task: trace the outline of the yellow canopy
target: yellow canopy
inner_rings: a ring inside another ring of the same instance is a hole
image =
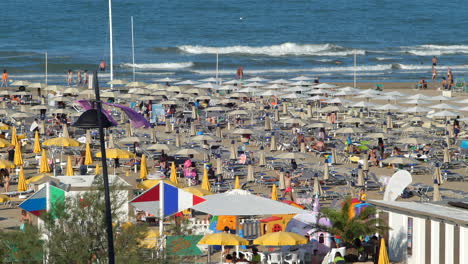
[[[2,138],[0,138],[0,146],[1,148],[10,146],[11,144],[9,141]]]
[[[378,264],[388,264],[390,263],[388,254],[385,243],[384,239],[381,239],[381,243],[380,247],[378,260]]]
[[[217,233],[213,234],[209,234],[204,236],[198,243],[198,244],[203,245],[228,245],[232,246],[247,245],[249,244],[249,241],[245,239],[233,234],[223,233]]]
[[[272,189],[271,195],[271,199],[277,201],[278,199],[277,191],[277,187],[276,184],[273,184]]]
[[[74,173],[72,163],[71,156],[68,156],[67,159],[66,172],[65,176],[74,176]]]
[[[42,150],[39,137],[39,133],[37,130],[35,133],[34,147],[33,150],[34,153],[40,153]]]
[[[141,242],[140,240],[140,245],[145,248],[152,249],[154,249],[156,246],[159,235],[159,231],[150,229],[147,232],[144,239]]]
[[[6,195],[0,194],[0,203],[4,203],[8,201],[9,201],[9,197]]]
[[[129,151],[120,149],[106,149],[106,156],[107,158],[118,159],[116,158],[123,159],[128,159],[135,158],[135,154]],[[99,152],[95,156],[101,158],[103,153]]]
[[[171,181],[176,184],[179,184],[177,176],[177,168],[176,170],[175,162],[172,162],[171,165],[170,181]]]
[[[205,166],[202,180],[201,188],[208,191],[211,191],[211,188],[208,176],[208,171]]]
[[[162,179],[164,180],[146,180],[141,182],[137,185],[137,189],[138,188],[145,190],[149,189],[156,185],[161,181],[162,181],[167,184],[169,184],[173,186],[180,187],[179,185],[174,183],[171,181],[167,179]]]
[[[24,172],[24,170],[23,166],[21,166],[19,174],[18,183],[18,192],[23,192],[27,190],[26,180]]]
[[[42,150],[42,155],[41,155],[39,171],[41,173],[47,173],[51,172],[51,169],[48,162],[47,153],[45,149]]]
[[[236,176],[235,180],[234,189],[241,189],[240,181],[238,176]]]
[[[305,244],[308,242],[306,238],[305,237],[295,233],[290,232],[286,232],[280,231],[281,232],[276,232],[268,233],[258,238],[253,241],[253,244],[257,245],[274,246],[279,246],[296,245]]]
[[[101,168],[99,164],[96,164],[95,173],[95,175],[99,175],[101,171]]]
[[[86,143],[85,158],[84,165],[89,165],[93,164],[92,155],[90,145],[89,143]]]
[[[203,188],[195,186],[190,186],[192,187],[186,187],[182,189],[184,190],[198,196],[202,196],[214,194],[211,191],[203,189]]]
[[[0,122],[0,130],[6,130],[11,129],[9,128],[11,127],[6,124],[2,122]]]
[[[76,147],[80,146],[80,143],[77,141],[73,139],[64,137],[56,137],[58,138],[54,138],[47,140],[42,143],[42,145],[47,146],[53,146],[72,147]]]
[[[7,169],[14,168],[16,167],[14,163],[7,160],[0,160],[0,168]]]
[[[18,144],[18,140],[17,135],[16,127],[13,126],[12,129],[11,141],[11,145],[17,146],[16,145]]]
[[[16,144],[15,146],[14,159],[14,164],[17,166],[23,165],[24,164],[22,156],[21,148],[20,144]]]
[[[46,176],[48,175],[36,175],[38,176],[34,176],[30,178],[25,181],[27,185],[28,185],[35,182],[40,180]]]
[[[140,168],[140,179],[147,179],[148,172],[147,163],[146,155],[144,153],[142,156]]]

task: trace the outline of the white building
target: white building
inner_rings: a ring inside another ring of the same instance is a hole
[[[391,261],[400,262],[411,264],[468,264],[468,209],[465,209],[447,204],[446,202],[432,203],[408,202],[373,200],[369,202],[379,207],[379,217],[387,221],[390,228],[387,234],[383,234],[384,238],[388,239],[388,252]]]

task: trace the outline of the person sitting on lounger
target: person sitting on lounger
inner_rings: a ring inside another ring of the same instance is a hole
[[[318,141],[311,147],[315,150],[320,152],[325,151],[326,147],[324,142],[321,140]]]

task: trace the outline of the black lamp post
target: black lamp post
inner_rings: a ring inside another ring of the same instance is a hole
[[[115,259],[113,237],[112,217],[108,175],[104,134],[104,129],[112,126],[113,125],[102,112],[102,103],[100,99],[100,95],[97,75],[97,71],[94,71],[93,84],[95,91],[95,99],[96,109],[91,109],[84,112],[72,126],[88,129],[95,128],[99,128],[100,146],[102,157],[103,180],[104,184],[105,208],[105,218],[107,230],[108,250],[108,263],[113,264],[115,263]]]

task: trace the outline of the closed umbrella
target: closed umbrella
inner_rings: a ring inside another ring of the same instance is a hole
[[[74,176],[74,173],[72,163],[71,156],[68,156],[67,159],[66,172],[65,176]]]
[[[331,164],[337,164],[337,157],[336,148],[332,148],[331,153],[332,157],[331,158]]]
[[[93,164],[92,155],[91,150],[90,143],[86,143],[85,156],[85,157],[84,165],[89,165]]]
[[[11,146],[10,142],[4,139],[0,138],[0,148]]]
[[[269,116],[267,116],[265,117],[265,121],[264,130],[266,131],[270,131],[272,129],[271,124],[271,120]]]
[[[206,167],[204,165],[204,170],[203,174],[201,187],[202,189],[207,191],[211,191],[211,188],[208,176],[208,171]]]
[[[176,132],[175,139],[175,143],[176,147],[181,147],[182,143],[181,145],[181,136],[179,132],[178,133],[178,129]]]
[[[420,162],[418,161],[413,159],[402,157],[392,157],[382,160],[383,163],[392,164],[400,164],[404,165],[413,164],[417,164]]]
[[[302,153],[306,153],[306,146],[305,142],[301,142],[300,145],[300,152]]]
[[[277,149],[276,137],[275,134],[272,133],[270,141],[270,151],[276,151]]]
[[[444,158],[443,162],[446,163],[450,163],[451,161],[451,159],[448,147],[446,147],[443,152],[444,154]]]
[[[111,149],[115,148],[114,140],[113,138],[113,134],[110,134],[108,138],[108,143],[107,148]]]
[[[289,232],[279,231],[281,232],[274,232],[268,233],[258,238],[253,241],[253,244],[257,245],[274,246],[278,246],[297,245],[306,244],[308,243],[308,239],[301,235],[295,233]]]
[[[323,193],[323,191],[320,185],[320,184],[319,180],[318,175],[314,177],[313,194],[316,195],[321,196]]]
[[[190,136],[195,136],[196,134],[196,127],[194,123],[191,123],[190,134]]]
[[[26,180],[23,166],[21,166],[20,169],[18,181],[18,192],[23,192],[27,190]]]
[[[364,153],[362,157],[363,163],[363,170],[365,171],[369,171],[369,167],[368,156],[365,152],[365,155]]]
[[[143,180],[147,179],[148,172],[147,163],[147,159],[145,154],[143,154],[141,159],[140,170],[140,174],[139,178]]]
[[[215,135],[217,137],[221,138],[222,137],[222,133],[221,128],[220,126],[216,126]]]
[[[330,175],[329,166],[327,162],[324,163],[323,179],[324,180],[329,180]]]
[[[95,173],[95,175],[99,175],[101,172],[101,166],[98,164],[96,164]]]
[[[250,163],[247,167],[247,181],[249,182],[253,182],[255,181],[254,174],[254,168]]]
[[[274,158],[279,159],[306,159],[310,157],[307,154],[299,152],[288,152],[286,153],[282,153],[275,156]]]
[[[273,184],[272,187],[271,195],[271,199],[277,201],[278,199],[277,188],[276,184]]]
[[[230,160],[236,160],[237,158],[237,149],[235,143],[235,141],[231,141],[230,150]]]
[[[172,162],[171,165],[170,181],[171,181],[176,184],[179,184],[177,176],[177,171],[176,167],[175,162]]]
[[[240,181],[238,176],[236,176],[234,185],[234,189],[241,189],[241,186]]]
[[[223,171],[222,166],[222,162],[221,158],[218,157],[216,160],[216,174],[218,175],[222,175]]]
[[[286,189],[286,187],[284,173],[283,171],[280,171],[279,176],[279,189],[282,190]]]
[[[11,141],[11,145],[15,146],[18,145],[17,132],[16,127],[13,126],[12,129]]]
[[[279,122],[280,121],[280,117],[278,109],[275,109],[274,114],[274,120],[275,122]]]
[[[35,133],[34,147],[33,150],[34,153],[40,153],[42,150],[39,138],[39,133],[37,130]]]
[[[382,238],[381,240],[380,247],[379,251],[378,264],[390,264],[389,258],[384,239]]]
[[[47,173],[51,172],[51,169],[48,162],[47,153],[45,149],[42,150],[42,155],[41,155],[39,171],[41,173]]]
[[[359,168],[358,169],[358,175],[357,184],[355,185],[360,186],[364,186],[364,173],[363,169]]]
[[[167,117],[165,123],[165,128],[164,132],[167,133],[171,133],[172,131],[171,125],[169,120]]]
[[[266,158],[263,146],[260,148],[259,159],[259,166],[265,166],[266,164]]]
[[[14,164],[17,166],[23,165],[24,164],[22,155],[21,148],[20,144],[16,144],[15,148],[14,159]]]
[[[53,138],[45,141],[41,144],[44,146],[53,146],[72,147],[76,147],[80,146],[80,143],[77,141],[73,139],[65,137],[56,137],[58,138]]]

